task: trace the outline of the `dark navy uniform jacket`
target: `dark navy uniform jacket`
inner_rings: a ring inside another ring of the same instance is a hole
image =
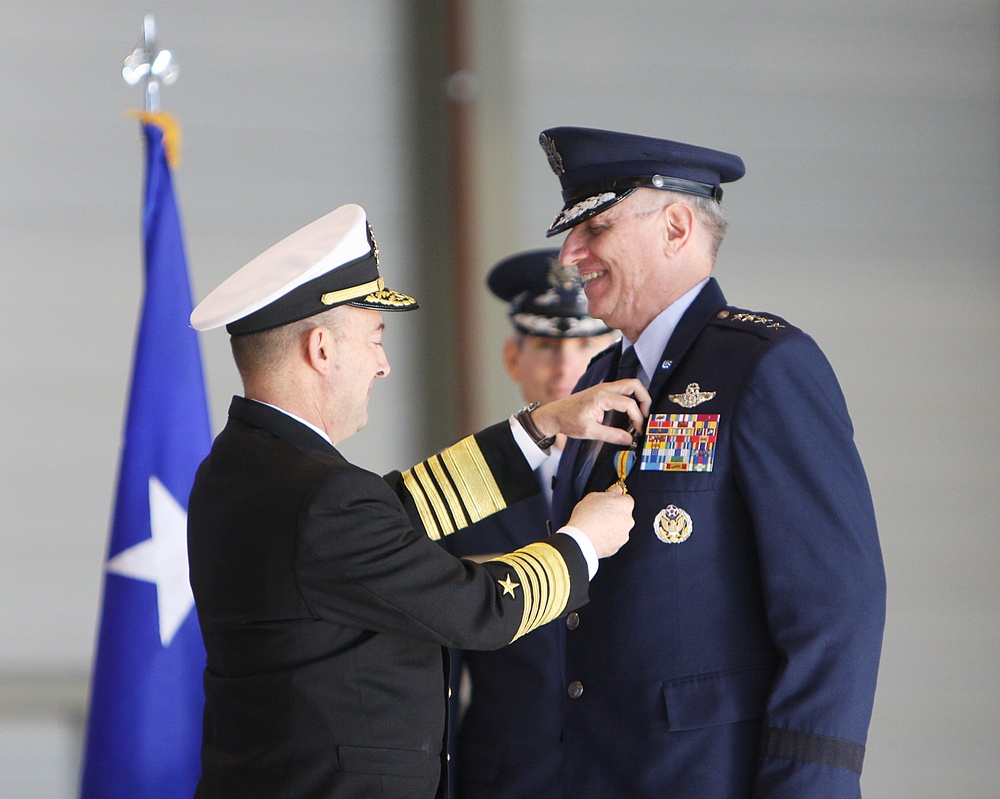
[[[236,396],[227,425],[199,469],[189,503],[188,545],[191,582],[207,653],[201,783],[196,794],[203,799],[355,799],[429,799],[446,796],[443,747],[446,725],[447,647],[500,647],[530,630],[535,622],[580,605],[587,599],[587,564],[576,542],[562,534],[481,565],[458,561],[430,540],[531,495],[538,487],[506,421],[476,434],[412,469],[382,478],[349,463],[323,437],[278,410]]]
[[[560,743],[562,716],[552,708],[564,697],[559,627],[567,622],[560,620],[536,629],[506,647],[493,651],[457,651],[452,653],[453,718],[457,718],[459,679],[462,663],[469,669],[473,698],[452,737],[452,799],[518,799],[560,795],[561,777]],[[544,495],[540,493],[445,539],[442,544],[456,557],[485,556],[514,549],[545,537],[549,509]]]
[[[654,402],[626,484],[636,503],[630,540],[615,556],[603,561],[574,630],[559,622],[549,626],[565,638],[561,693],[536,712],[557,715],[562,730],[563,797],[707,799],[843,799],[860,796],[859,778],[873,702],[884,621],[885,583],[873,507],[845,402],[830,365],[811,338],[781,318],[730,308],[714,279],[709,281],[679,321],[649,387]],[[586,444],[571,440],[562,458],[555,487],[553,523],[563,525],[579,495],[574,478],[580,469]],[[615,374],[619,349],[614,346],[593,361],[578,387],[590,386]],[[596,468],[588,490],[605,489],[616,476]]]

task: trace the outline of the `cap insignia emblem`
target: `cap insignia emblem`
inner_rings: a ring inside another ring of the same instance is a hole
[[[554,141],[544,133],[540,135],[539,142],[546,154],[549,164],[553,171],[557,176],[561,176],[565,171],[562,158],[558,152]]]
[[[517,598],[514,589],[520,586],[520,584],[514,581],[513,582],[508,572],[505,579],[496,581],[503,587],[503,595],[509,595],[513,598]]]
[[[671,504],[660,511],[654,519],[653,528],[658,539],[665,543],[674,544],[686,541],[690,536],[693,530],[693,522],[691,517],[687,512],[675,505]]]
[[[368,236],[371,243],[373,253],[377,267],[379,264],[379,251],[370,222],[367,224]]]
[[[690,383],[683,394],[672,394],[668,395],[669,400],[680,405],[685,408],[692,408],[712,399],[716,396],[716,391],[701,391],[700,387],[698,383]]]
[[[532,313],[516,313],[509,316],[512,325],[526,334],[547,337],[568,338],[597,336],[607,332],[608,328],[601,321],[590,318],[558,317],[544,316]]]
[[[555,258],[549,260],[549,269],[547,275],[547,279],[550,286],[560,290],[567,291],[580,288],[583,284],[576,266],[565,265],[561,263]]]
[[[605,192],[598,195],[592,196],[560,212],[552,224],[552,227],[574,221],[575,219],[601,205],[615,200],[618,196],[615,192]]]
[[[380,305],[390,308],[410,307],[414,304],[413,299],[407,295],[388,289],[383,288],[373,293],[367,295],[364,300],[365,303]]]

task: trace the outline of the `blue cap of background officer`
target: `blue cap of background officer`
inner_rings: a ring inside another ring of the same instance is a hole
[[[605,323],[589,316],[587,299],[577,269],[559,264],[557,249],[545,249],[516,254],[496,264],[489,274],[488,286],[495,295],[508,303],[508,316],[513,327],[513,334],[505,340],[502,353],[504,366],[509,376],[519,387],[526,402],[548,402],[570,394],[593,357],[612,343],[616,337]],[[563,438],[557,436],[556,449],[562,449]]]
[[[515,330],[522,334],[551,338],[576,338],[600,336],[612,331],[603,322],[588,315],[588,302],[576,267],[561,265],[558,260],[559,249],[539,249],[513,255],[497,263],[488,274],[487,283],[493,294],[509,303],[508,316]]]

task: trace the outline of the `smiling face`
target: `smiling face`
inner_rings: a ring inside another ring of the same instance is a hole
[[[711,269],[710,260],[706,268],[699,260],[696,270],[690,249],[684,246],[690,239],[693,216],[687,207],[654,190],[641,189],[626,199],[570,229],[560,252],[560,262],[577,266],[583,280],[591,315],[602,320],[610,327],[620,329],[631,341],[635,341],[648,324],[672,302],[701,280],[695,273],[707,275]]]

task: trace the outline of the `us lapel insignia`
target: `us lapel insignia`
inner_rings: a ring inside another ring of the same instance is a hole
[[[693,523],[691,517],[687,512],[675,505],[670,504],[659,512],[655,518],[653,524],[654,533],[661,542],[674,544],[680,543],[688,539],[693,531]]]
[[[692,408],[715,397],[716,391],[701,391],[700,387],[698,383],[690,383],[683,394],[672,394],[668,395],[669,400],[680,405],[685,408]]]

